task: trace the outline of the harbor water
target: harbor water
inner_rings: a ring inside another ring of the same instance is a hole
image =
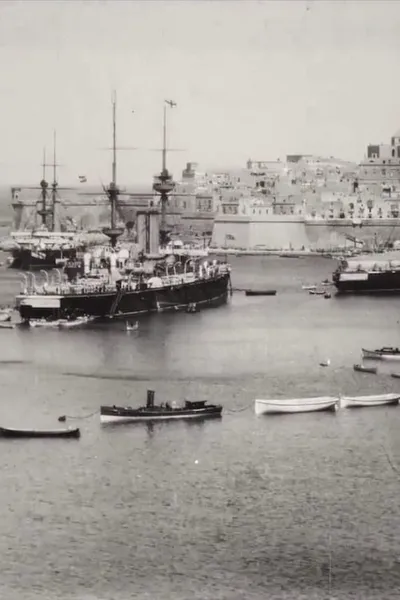
[[[260,287],[277,289],[277,296],[249,297],[236,291],[227,306],[194,314],[164,314],[141,318],[138,331],[127,332],[122,322],[68,330],[6,328],[0,332],[1,425],[13,427],[57,427],[59,415],[68,415],[67,424],[81,427],[81,440],[2,440],[0,452],[1,486],[0,554],[1,558],[0,597],[10,600],[106,600],[143,600],[380,599],[398,598],[400,586],[400,407],[256,418],[253,399],[347,394],[356,395],[400,391],[400,381],[389,377],[400,363],[380,364],[377,376],[352,371],[363,347],[400,346],[400,298],[312,296],[301,287],[329,278],[336,263],[323,258],[231,257],[233,288]],[[153,389],[159,401],[206,399],[224,404],[223,420],[200,423],[172,423],[100,426],[98,411],[101,404],[141,405],[148,389]],[[19,289],[19,274],[0,267],[0,304],[9,303]],[[330,367],[322,368],[319,363],[330,358]]]

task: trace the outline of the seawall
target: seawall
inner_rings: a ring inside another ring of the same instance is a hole
[[[248,249],[253,249],[261,246],[271,250],[296,250],[307,249],[328,251],[338,247],[353,247],[353,237],[371,246],[377,243],[383,244],[400,240],[400,219],[364,220],[355,226],[350,219],[336,219],[331,222],[307,220],[297,216],[283,218],[279,215],[271,216],[267,219],[254,221],[244,217],[238,217],[234,220],[230,219],[217,218],[214,224],[212,242],[214,246]]]

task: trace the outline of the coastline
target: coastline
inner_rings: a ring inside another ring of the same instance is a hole
[[[251,249],[248,250],[231,248],[222,248],[224,247],[213,248],[209,247],[210,254],[218,256],[223,255],[248,256],[277,256],[287,258],[293,258],[316,257],[314,256],[337,259],[339,255],[335,255],[334,253],[326,251],[300,250],[293,250]]]

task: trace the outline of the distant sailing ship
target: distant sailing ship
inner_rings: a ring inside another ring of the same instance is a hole
[[[14,231],[10,233],[11,255],[9,262],[9,267],[28,271],[42,269],[49,269],[61,266],[69,259],[76,257],[77,251],[85,249],[86,245],[83,241],[78,241],[75,231],[58,231],[56,209],[59,201],[58,190],[66,190],[71,188],[60,188],[57,181],[56,164],[56,136],[54,132],[54,160],[52,165],[47,165],[45,151],[43,161],[43,176],[39,186],[27,187],[23,189],[40,190],[40,208],[35,210],[35,222],[38,216],[41,220],[40,225],[27,230]],[[21,188],[12,188],[13,210],[20,210],[23,206],[19,200],[17,195]],[[49,185],[46,179],[46,166],[53,166],[54,175],[49,194]]]
[[[166,165],[166,101],[164,108],[162,171],[155,179],[153,189],[160,197],[160,212],[157,206],[151,206],[137,214],[136,224],[142,249],[136,263],[128,257],[122,262],[116,251],[117,240],[123,232],[122,228],[117,227],[116,216],[118,197],[125,194],[119,190],[116,180],[116,96],[113,101],[113,152],[112,181],[105,191],[111,204],[111,224],[102,231],[110,240],[108,255],[101,258],[87,251],[82,259],[78,258],[68,261],[63,272],[55,271],[55,278],[46,276],[45,281],[39,285],[34,274],[25,275],[22,293],[15,299],[21,318],[26,321],[45,318],[49,320],[74,319],[80,316],[114,319],[153,312],[172,310],[185,310],[189,306],[195,305],[200,308],[216,306],[226,303],[231,289],[229,264],[214,260],[208,260],[207,251],[170,242],[166,222],[166,207],[169,195],[174,188],[174,183]]]

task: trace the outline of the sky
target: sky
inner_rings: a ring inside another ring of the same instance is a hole
[[[123,185],[148,183],[161,166],[161,148],[163,100],[172,98],[178,105],[168,111],[168,145],[176,150],[168,156],[168,165],[176,179],[188,161],[198,162],[203,169],[245,166],[246,159],[273,160],[297,153],[313,153],[360,161],[369,143],[385,143],[400,126],[400,2],[393,0],[319,1],[211,1],[154,1],[28,0],[8,2],[0,1],[0,184],[34,184],[40,180],[43,148],[52,153],[53,132],[56,128],[60,185],[78,184],[78,175],[85,175],[91,185],[111,180],[111,99],[114,88],[117,94],[117,145],[127,148],[118,152],[118,182]]]

